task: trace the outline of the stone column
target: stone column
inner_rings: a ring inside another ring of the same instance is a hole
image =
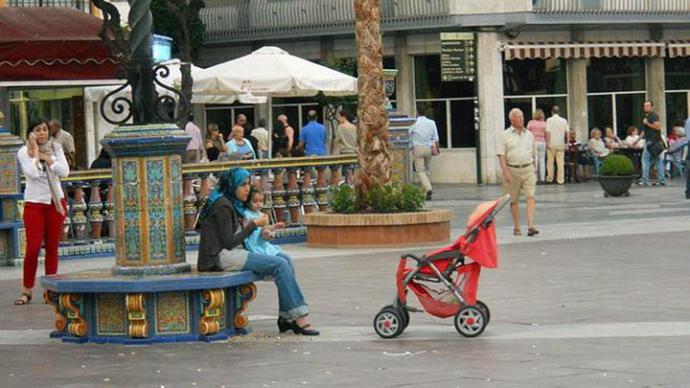
[[[182,168],[181,156],[191,138],[173,124],[143,125],[122,126],[108,134],[101,143],[112,156],[113,161],[116,262],[112,272],[120,275],[143,274],[166,274],[190,271],[190,265],[185,262],[185,244],[184,233]]]
[[[665,73],[664,58],[660,57],[645,57],[646,71],[646,79],[647,99],[652,100],[654,110],[659,116],[662,127],[662,134],[666,134],[668,117],[666,110],[665,87]],[[642,107],[634,107],[637,109],[642,109]]]
[[[498,138],[505,128],[505,116],[503,86],[503,60],[500,50],[500,34],[493,32],[477,32],[477,68],[481,69],[477,77],[480,117],[480,146],[482,182],[487,183],[499,183],[502,179],[500,168],[496,154]]]
[[[404,114],[410,117],[416,117],[416,113],[414,90],[413,57],[408,53],[407,37],[407,33],[402,32],[395,35],[395,45],[394,49],[395,61],[395,65],[398,72],[396,78],[396,108],[397,112]]]
[[[575,128],[577,135],[577,140],[583,144],[587,142],[589,137],[588,109],[587,90],[587,68],[586,59],[582,58],[572,58],[566,60],[567,73],[568,111],[568,120],[571,128]]]

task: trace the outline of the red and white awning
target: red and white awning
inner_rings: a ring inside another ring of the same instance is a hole
[[[665,57],[666,43],[640,41],[642,42],[608,42],[586,43],[545,43],[537,42],[515,43],[511,43],[503,45],[503,50],[505,54],[505,60],[522,59],[576,58],[596,58],[629,57]]]
[[[671,58],[682,57],[686,57],[690,56],[690,41],[667,41],[668,51],[668,56]]]

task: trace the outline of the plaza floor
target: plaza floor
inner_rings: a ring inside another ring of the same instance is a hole
[[[492,321],[480,338],[464,339],[455,331],[452,320],[442,320],[423,314],[412,314],[409,328],[396,340],[381,340],[372,330],[373,315],[393,299],[395,270],[400,252],[424,253],[425,249],[387,249],[343,250],[313,249],[300,244],[284,246],[294,259],[298,275],[312,312],[310,318],[323,335],[310,338],[278,333],[275,323],[277,300],[274,284],[260,281],[257,300],[250,304],[250,334],[214,344],[186,343],[141,346],[64,344],[47,336],[53,324],[51,309],[39,302],[23,307],[12,306],[20,284],[19,268],[0,267],[0,387],[40,387],[49,386],[186,387],[423,386],[446,387],[484,386],[489,387],[690,387],[690,248],[690,202],[684,198],[684,185],[677,179],[665,187],[633,187],[629,198],[604,198],[597,183],[538,186],[537,218],[541,234],[534,238],[513,236],[509,214],[506,210],[496,222],[501,255],[498,269],[482,271],[478,296],[491,307]],[[462,233],[467,216],[478,203],[499,197],[500,187],[446,185],[434,187],[434,199],[428,206],[454,209],[453,238]],[[61,262],[61,272],[112,266],[113,258]],[[189,251],[187,261],[195,263],[197,253]]]

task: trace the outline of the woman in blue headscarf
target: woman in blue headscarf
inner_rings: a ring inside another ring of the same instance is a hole
[[[291,263],[285,258],[278,256],[272,256],[249,252],[244,249],[243,242],[257,227],[262,227],[268,224],[268,217],[266,216],[249,221],[244,219],[244,203],[247,199],[250,189],[250,173],[246,169],[233,168],[222,174],[218,182],[218,188],[210,195],[200,217],[200,243],[198,257],[198,270],[203,271],[250,270],[261,276],[272,276],[275,280],[279,297],[279,312],[278,325],[280,332],[291,330],[296,334],[309,335],[319,335],[318,331],[310,328],[307,318],[308,308],[296,279]]]

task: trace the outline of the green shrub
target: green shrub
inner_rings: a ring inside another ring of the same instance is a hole
[[[623,155],[616,154],[612,154],[605,158],[600,168],[600,176],[619,176],[634,175],[634,166],[631,160],[627,157]]]
[[[351,214],[356,212],[356,197],[354,189],[352,186],[345,184],[336,187],[332,189],[333,196],[332,207],[334,212],[339,213]]]
[[[383,185],[377,182],[372,183],[370,190],[363,198],[359,198],[352,186],[346,185],[340,185],[332,190],[333,195],[332,208],[335,213],[342,213],[347,214],[358,213],[382,213],[413,212],[418,211],[423,207],[425,196],[424,190],[412,184],[403,184],[396,181]]]

